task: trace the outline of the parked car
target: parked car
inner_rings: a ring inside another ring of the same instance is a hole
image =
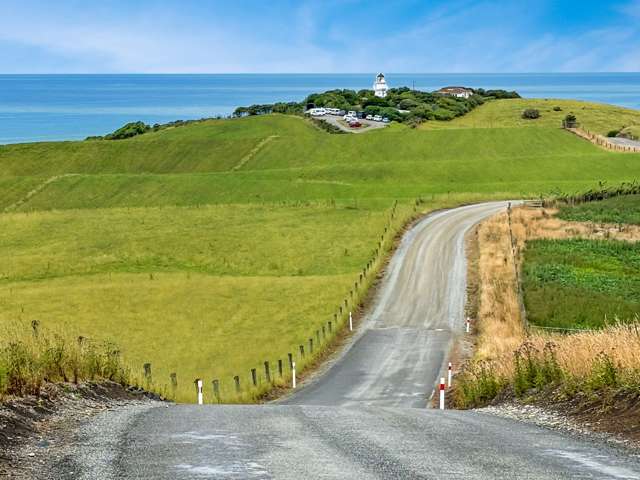
[[[382,120],[383,123],[388,123],[390,122],[389,118],[385,117]]]
[[[357,117],[357,113],[354,111],[349,111],[347,114],[348,116],[353,117]]]
[[[378,122],[382,121],[382,117],[379,115],[375,115],[373,118],[373,120]]]
[[[343,119],[348,122],[349,121],[352,119],[354,119],[354,117],[348,114],[347,114],[343,116]]]
[[[339,110],[338,114],[339,116],[343,116],[346,115],[346,111],[344,110]]]
[[[326,115],[327,112],[326,109],[322,108],[314,108],[309,110],[308,109],[307,113],[312,116],[322,116]]]
[[[366,118],[366,120],[373,120],[373,116],[371,115],[367,115]]]
[[[349,126],[352,128],[357,128],[362,126],[362,124],[358,121],[357,120],[355,121],[349,122]]]
[[[339,109],[335,108],[326,108],[327,113],[333,115],[339,115],[340,111]]]
[[[362,119],[366,118],[365,117],[365,113],[361,111],[357,112],[357,118]]]

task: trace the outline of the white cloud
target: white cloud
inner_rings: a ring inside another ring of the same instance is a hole
[[[31,64],[28,57],[20,64],[0,65],[6,71],[51,71],[51,65],[59,61],[57,71],[124,72],[214,72],[357,72],[381,70],[389,72],[488,72],[640,70],[637,46],[640,42],[638,22],[630,21],[622,25],[609,25],[593,31],[545,32],[536,27],[544,16],[544,1],[538,4],[514,2],[497,4],[489,1],[454,0],[407,20],[407,25],[391,25],[387,28],[365,29],[368,10],[360,10],[355,19],[340,15],[348,7],[371,8],[369,2],[360,3],[356,0],[335,0],[302,2],[293,9],[276,8],[272,15],[267,8],[240,18],[227,14],[224,8],[203,4],[197,12],[149,4],[139,8],[135,4],[123,12],[109,8],[109,2],[103,3],[98,12],[84,10],[82,1],[68,8],[43,7],[36,3],[21,7],[16,4],[6,7],[0,30],[0,57],[4,45],[21,45],[48,53],[52,61]],[[623,6],[624,16],[640,18],[640,0],[635,0]]]

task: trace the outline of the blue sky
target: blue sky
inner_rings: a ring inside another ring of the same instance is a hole
[[[239,0],[105,0],[97,2],[82,0],[0,0],[0,73],[206,73],[319,72],[338,73],[378,71],[412,73],[457,72],[567,72],[640,71],[640,0],[600,1],[582,0],[481,1],[376,0],[259,1]]]

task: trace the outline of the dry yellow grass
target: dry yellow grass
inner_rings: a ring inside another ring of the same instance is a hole
[[[493,217],[480,225],[478,230],[480,255],[479,262],[479,269],[480,287],[478,317],[477,323],[479,336],[477,354],[477,359],[496,359],[508,352],[512,352],[521,342],[524,336],[524,330],[520,312],[514,263],[510,242],[508,215],[504,213]]]
[[[513,246],[509,229],[509,217],[506,213],[497,215],[482,223],[478,228],[480,257],[478,265],[480,282],[480,290],[478,310],[478,340],[476,353],[472,363],[483,362],[497,377],[509,383],[515,374],[514,353],[525,341],[541,355],[547,343],[553,344],[558,364],[563,372],[577,378],[585,378],[593,373],[594,364],[601,353],[608,354],[622,373],[632,374],[640,369],[640,329],[636,323],[610,326],[598,331],[583,332],[570,335],[531,331],[527,332],[522,313],[515,265],[519,270],[526,241],[532,239],[548,238],[557,239],[578,237],[592,239],[612,238],[637,242],[640,238],[640,228],[631,226],[603,225],[562,221],[552,216],[555,211],[541,209],[517,208],[512,210],[511,223]]]

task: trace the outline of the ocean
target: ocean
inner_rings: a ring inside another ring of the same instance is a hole
[[[42,141],[83,139],[88,136],[106,134],[128,122],[140,120],[150,124],[176,120],[229,115],[237,106],[280,101],[301,101],[307,94],[337,88],[361,89],[371,87],[374,78],[373,74],[236,74],[180,75],[0,75],[0,144]],[[576,99],[613,104],[640,110],[640,73],[617,73],[573,74],[385,74],[390,87],[406,86],[422,90],[434,90],[447,85],[461,85],[480,88],[496,88],[518,91],[523,97]]]

